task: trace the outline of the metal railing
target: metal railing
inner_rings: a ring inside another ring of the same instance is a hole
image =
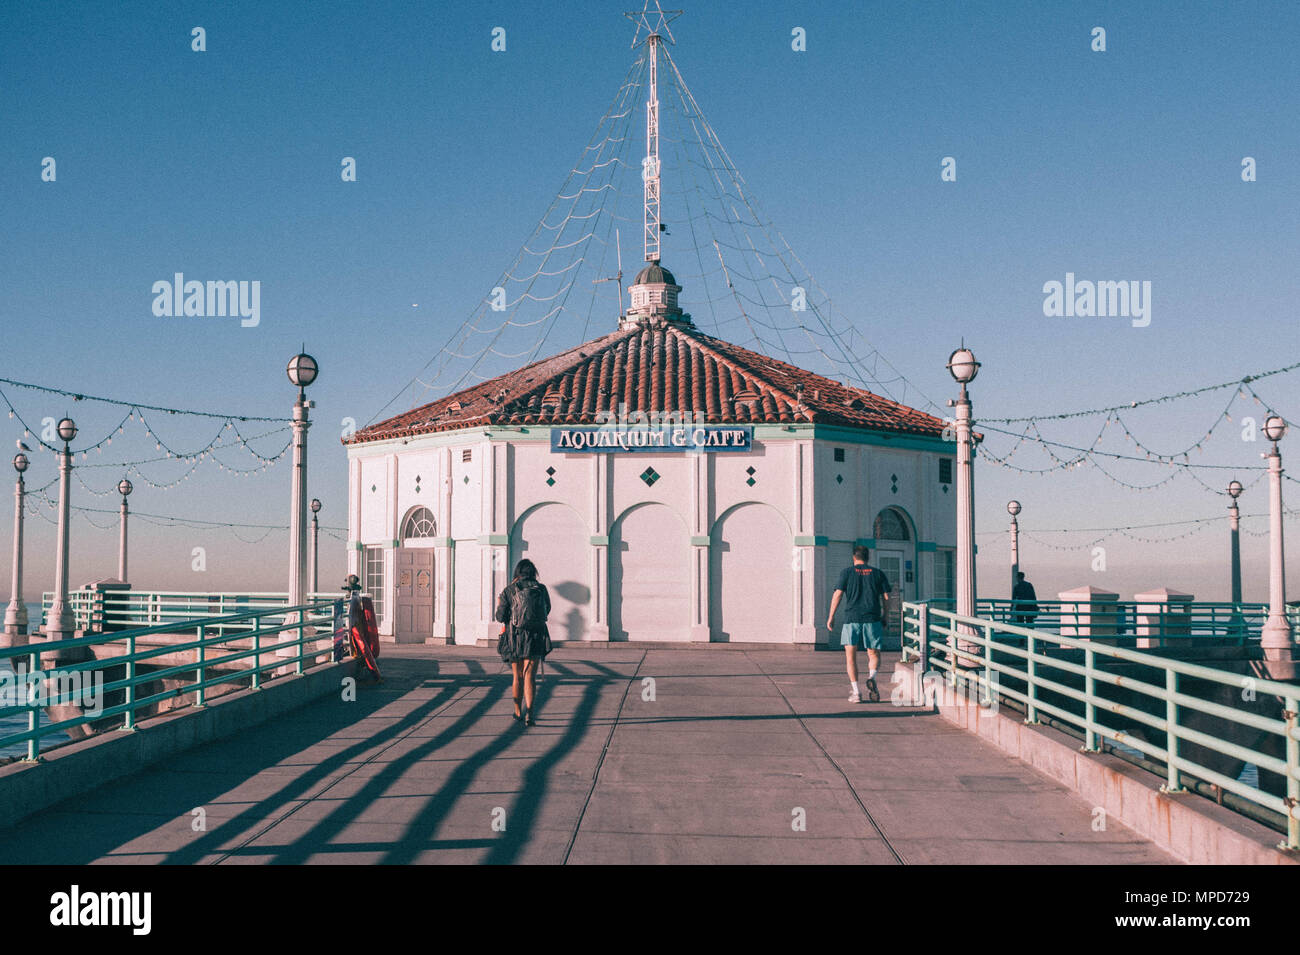
[[[194,639],[177,642],[176,622],[57,641],[38,640],[22,647],[0,648],[0,662],[9,660],[15,672],[0,701],[0,719],[22,715],[27,717],[27,730],[0,736],[0,748],[26,743],[28,760],[37,760],[42,738],[82,727],[95,732],[135,729],[140,712],[168,700],[189,697],[190,706],[205,706],[213,688],[234,689],[226,685],[240,681],[256,691],[269,678],[303,672],[304,668],[331,657],[334,598],[291,607],[283,603],[242,612],[188,619],[186,629],[195,631]],[[62,705],[80,708],[80,716],[42,722],[43,709]],[[90,655],[91,659],[41,666],[41,658],[59,657]],[[193,658],[176,664],[158,658],[191,654]],[[109,694],[121,696],[120,702],[104,705]],[[122,669],[122,675],[109,679],[111,669]],[[185,681],[168,689],[162,681]],[[97,658],[95,648],[107,651]]]
[[[284,592],[167,592],[120,590],[86,588],[69,592],[68,606],[74,617],[77,629],[87,631],[124,630],[129,628],[173,625],[177,631],[193,629],[198,620],[264,609],[288,607],[288,595]],[[249,631],[249,624],[240,621],[220,627],[218,633],[241,633]],[[54,594],[47,592],[42,595],[42,618],[47,618]],[[308,602],[333,600],[338,594],[307,594]]]
[[[1185,792],[1184,783],[1205,783],[1257,810],[1248,814],[1287,833],[1281,848],[1300,849],[1300,728],[1297,724],[1300,686],[1196,664],[1089,639],[1018,626],[985,618],[964,617],[928,604],[903,604],[902,659],[923,661],[917,670],[919,688],[923,672],[941,672],[952,685],[960,680],[978,689],[982,699],[1008,701],[1024,710],[1026,724],[1038,723],[1042,714],[1081,733],[1085,752],[1099,752],[1104,739],[1118,740],[1163,769],[1165,793]],[[1215,757],[1256,765],[1262,776],[1270,772],[1283,777],[1285,794],[1255,788],[1204,764]],[[1208,698],[1217,687],[1231,687],[1236,697],[1262,703],[1252,708],[1229,706]],[[1253,745],[1241,745],[1228,737],[1257,740]]]
[[[1017,601],[999,598],[979,598],[976,602],[976,615],[980,618],[1074,635],[1089,635],[1126,638],[1130,647],[1138,638],[1211,638],[1220,644],[1240,646],[1258,641],[1261,629],[1268,616],[1268,604],[1203,601],[1180,602],[1134,601],[1097,602],[1058,600]],[[1300,605],[1289,605],[1288,614],[1294,632],[1300,633]],[[950,599],[927,600],[931,607],[954,610],[955,602]]]

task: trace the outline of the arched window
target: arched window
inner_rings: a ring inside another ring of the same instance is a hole
[[[432,513],[427,507],[418,507],[409,514],[403,526],[402,535],[402,540],[435,537],[436,533],[436,522]]]
[[[906,520],[898,511],[892,508],[886,508],[880,512],[875,521],[873,535],[877,541],[906,541],[910,539],[910,535]]]

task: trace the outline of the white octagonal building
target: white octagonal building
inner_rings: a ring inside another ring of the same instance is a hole
[[[704,334],[677,307],[679,287],[671,273],[653,260],[629,288],[631,304],[615,332],[363,429],[346,441],[349,461],[349,566],[374,597],[383,637],[400,642],[495,644],[494,602],[518,559],[531,558],[552,595],[551,634],[558,641],[771,644],[811,647],[828,641],[825,618],[836,575],[862,543],[905,601],[953,595],[955,542],[954,446],[936,417]]]

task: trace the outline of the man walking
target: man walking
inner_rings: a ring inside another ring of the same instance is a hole
[[[856,651],[860,646],[867,650],[869,671],[866,685],[869,701],[878,703],[880,695],[876,682],[880,650],[882,646],[884,613],[891,585],[880,569],[868,566],[869,548],[857,545],[853,551],[853,565],[842,570],[833,595],[826,627],[834,634],[833,621],[842,600],[844,604],[840,641],[846,652],[847,669],[852,689],[848,702],[861,703],[862,699],[858,678]]]

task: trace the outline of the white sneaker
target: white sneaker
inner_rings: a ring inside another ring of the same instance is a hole
[[[848,698],[848,702],[853,703],[860,703],[862,702],[860,694],[857,690],[853,690]]]

